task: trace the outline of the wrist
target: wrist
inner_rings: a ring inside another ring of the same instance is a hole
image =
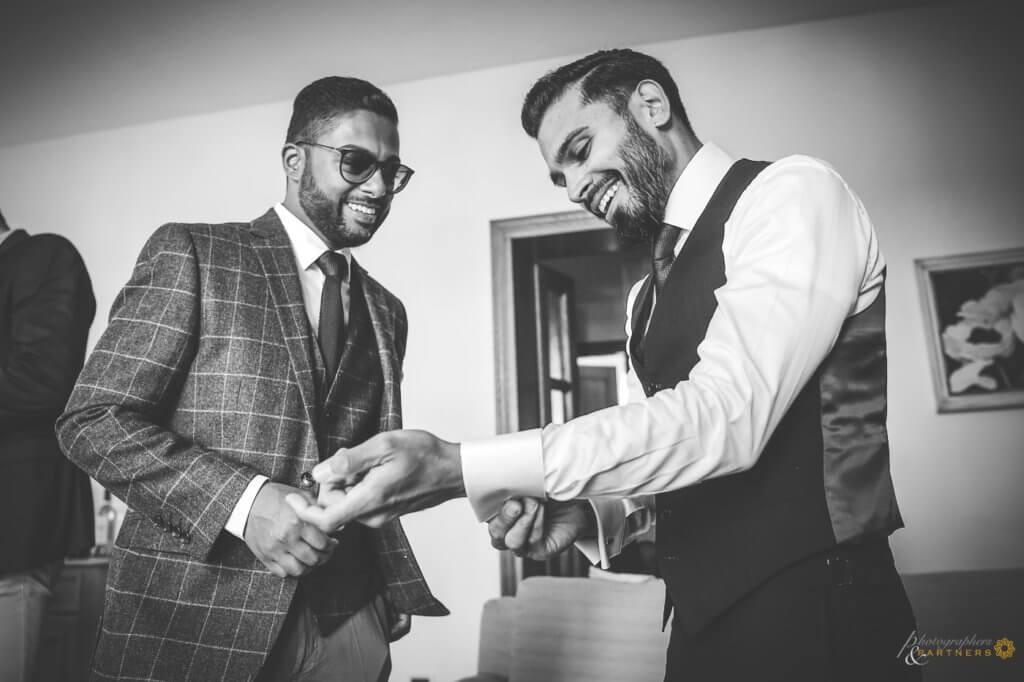
[[[459,498],[466,497],[466,492],[463,471],[461,453],[461,443],[442,442],[444,457],[446,474],[445,483],[445,488],[449,490],[451,494],[451,498]]]

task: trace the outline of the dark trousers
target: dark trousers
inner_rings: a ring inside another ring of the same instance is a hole
[[[884,682],[922,679],[921,667],[907,664],[899,652],[916,626],[912,610],[893,562],[887,539],[859,545],[843,547],[804,560],[781,571],[735,604],[704,629],[688,637],[680,627],[673,627],[667,658],[665,682],[738,681]]]

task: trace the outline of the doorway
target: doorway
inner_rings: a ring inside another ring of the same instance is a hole
[[[499,434],[540,427],[628,401],[625,319],[625,302],[631,286],[649,271],[649,250],[645,245],[629,246],[620,243],[611,228],[586,212],[577,211],[491,222],[497,388],[497,418]],[[574,548],[544,563],[518,559],[509,552],[503,552],[501,564],[502,594],[513,594],[520,579],[536,575],[571,576],[588,575],[589,562]]]

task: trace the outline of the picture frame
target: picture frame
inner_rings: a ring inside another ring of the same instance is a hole
[[[1004,250],[914,260],[923,309],[930,363],[938,412],[1018,408],[1024,405],[1024,247]]]

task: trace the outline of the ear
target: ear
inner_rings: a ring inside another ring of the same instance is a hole
[[[299,145],[287,143],[283,147],[281,153],[282,165],[288,179],[298,182],[301,178],[306,160],[306,154],[304,149]]]
[[[670,103],[664,89],[655,80],[645,79],[638,84],[630,99],[629,108],[638,121],[645,122],[655,128],[663,128],[670,123],[672,115]]]

